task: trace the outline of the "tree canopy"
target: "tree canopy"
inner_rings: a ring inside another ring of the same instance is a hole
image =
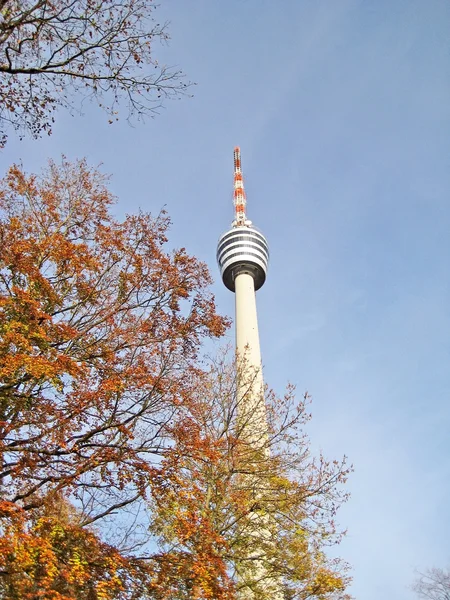
[[[80,525],[86,526],[146,498],[150,484],[159,478],[158,462],[169,437],[165,426],[174,419],[179,405],[189,396],[193,375],[198,367],[197,353],[201,339],[222,335],[227,321],[216,314],[213,296],[207,291],[210,280],[206,267],[183,250],[164,251],[169,220],[163,212],[156,219],[142,213],[118,222],[109,211],[113,200],[103,176],[80,161],[72,165],[64,159],[61,165],[51,163],[44,177],[30,176],[13,166],[0,186],[0,403],[1,507],[7,520],[14,516],[14,530],[30,536],[41,517],[41,511],[55,494],[73,497],[80,510]]]
[[[118,118],[119,106],[123,107],[128,118],[135,117],[139,118],[154,114],[164,98],[182,93],[187,88],[180,71],[160,64],[155,56],[155,44],[168,41],[167,25],[155,22],[153,14],[156,6],[150,0],[0,0],[0,146],[6,143],[8,126],[35,137],[51,132],[58,106],[73,110],[79,109],[81,99],[92,99],[106,112],[111,123]]]

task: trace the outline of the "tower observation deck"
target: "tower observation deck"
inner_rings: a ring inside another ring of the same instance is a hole
[[[264,236],[257,229],[250,225],[244,225],[242,226],[235,226],[221,236],[218,243],[217,255],[217,259],[220,269],[223,282],[228,289],[235,292],[235,280],[238,274],[246,272],[253,276],[255,290],[260,289],[264,283],[266,278],[269,256],[269,251],[267,242]]]

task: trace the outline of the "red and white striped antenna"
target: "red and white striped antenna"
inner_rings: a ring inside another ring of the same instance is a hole
[[[243,177],[241,165],[240,147],[234,147],[234,195],[235,217],[234,226],[242,226],[248,224],[246,214],[246,196],[244,188]]]

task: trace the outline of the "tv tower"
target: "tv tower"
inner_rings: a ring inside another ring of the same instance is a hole
[[[262,287],[266,278],[269,256],[268,244],[262,233],[254,227],[246,215],[246,198],[241,167],[240,147],[234,147],[234,195],[235,217],[231,229],[225,232],[218,241],[217,258],[223,282],[227,288],[235,293],[235,321],[237,368],[237,414],[238,426],[244,439],[256,452],[261,451],[266,458],[269,454],[267,446],[267,423],[256,305],[256,291]],[[282,600],[283,596],[281,589],[280,580],[270,574],[270,563],[266,550],[273,543],[274,523],[269,515],[256,511],[249,514],[248,520],[251,530],[247,561],[244,560],[238,575],[241,586],[240,598],[247,600],[255,600],[261,597],[260,592],[272,600]],[[258,499],[258,491],[254,490],[256,504]],[[253,485],[250,477],[249,486]]]
[[[234,199],[235,217],[230,230],[226,232],[220,237],[217,248],[217,257],[223,282],[229,290],[235,293],[236,309],[236,353],[239,361],[245,360],[245,365],[248,372],[253,371],[254,375],[253,388],[253,402],[260,406],[263,390],[263,381],[261,363],[261,353],[259,345],[258,322],[256,311],[256,299],[255,292],[265,283],[269,256],[269,247],[265,238],[261,232],[257,230],[247,218],[245,210],[247,204],[241,167],[241,155],[240,148],[236,147],[234,151]],[[259,407],[258,413],[263,412],[260,416],[265,422],[265,407]],[[259,431],[261,424],[254,422]]]

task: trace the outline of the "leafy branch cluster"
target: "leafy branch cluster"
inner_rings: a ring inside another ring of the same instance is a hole
[[[38,138],[43,132],[51,133],[55,110],[59,107],[73,109],[76,97],[93,99],[108,113],[110,122],[117,119],[119,102],[124,102],[129,116],[138,118],[153,114],[161,105],[163,99],[183,92],[187,87],[179,70],[160,65],[153,55],[155,44],[168,41],[167,25],[156,23],[153,17],[154,6],[147,0],[0,0],[0,143],[4,144],[7,138],[6,129],[8,125]]]

